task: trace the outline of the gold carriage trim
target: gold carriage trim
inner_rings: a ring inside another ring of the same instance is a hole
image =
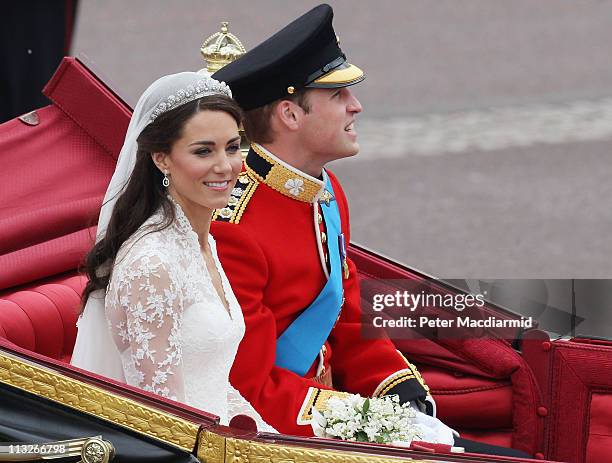
[[[203,429],[200,433],[198,441],[198,447],[196,453],[196,457],[203,463],[225,463],[226,445],[226,438],[219,435]]]
[[[312,387],[310,387],[298,414],[297,421],[297,425],[309,425],[313,418],[312,409],[314,407],[321,412],[326,409],[327,401],[332,397],[337,397],[344,398],[349,396],[349,393]]]
[[[215,221],[223,221],[236,224],[239,223],[248,204],[260,182],[248,172],[242,172],[239,176],[235,186],[233,189],[227,205],[223,208],[214,210],[212,220]]]
[[[292,199],[313,204],[319,197],[322,192],[324,185],[322,181],[314,178],[286,164],[263,149],[258,145],[252,142],[250,151],[245,163],[247,171],[255,178],[280,193]],[[270,168],[267,172],[257,167],[257,163],[250,162],[250,156],[260,157]]]
[[[415,463],[427,463],[423,460],[415,460],[409,457],[399,457],[379,456],[368,453],[358,453],[354,451],[344,451],[309,448],[292,445],[285,445],[239,439],[230,437],[226,438],[202,429],[196,457],[204,463],[237,463],[256,462],[279,463],[402,463],[406,462]]]
[[[74,409],[122,426],[190,452],[195,448],[199,425],[173,415],[166,413],[77,380],[63,376],[51,370],[36,366],[0,353],[0,382]]]

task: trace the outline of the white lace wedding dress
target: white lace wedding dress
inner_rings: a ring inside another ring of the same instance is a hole
[[[197,235],[180,207],[175,203],[176,218],[167,229],[151,232],[151,225],[159,224],[163,219],[161,212],[153,215],[122,246],[116,258],[105,300],[105,311],[113,339],[121,355],[126,383],[220,416],[222,424],[227,424],[229,419],[238,414],[251,416],[255,420],[260,431],[275,432],[229,382],[229,372],[245,330],[243,315],[218,258],[214,239],[209,234],[209,243],[217,269],[221,277],[225,298],[229,305],[228,311],[214,288],[201,251]]]

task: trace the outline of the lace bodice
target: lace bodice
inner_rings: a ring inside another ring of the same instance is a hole
[[[150,392],[182,402],[220,416],[223,423],[236,414],[244,414],[254,417],[260,430],[272,431],[245,399],[229,384],[229,372],[245,329],[242,313],[218,259],[215,242],[210,234],[208,240],[216,267],[221,277],[224,295],[229,307],[228,311],[214,287],[204,259],[201,253],[198,238],[180,207],[175,203],[176,217],[170,226],[160,231],[151,231],[164,220],[161,212],[153,215],[121,247],[116,257],[105,299],[105,313],[113,339],[121,355],[126,382]]]

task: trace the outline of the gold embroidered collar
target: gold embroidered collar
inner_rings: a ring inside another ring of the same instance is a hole
[[[275,156],[267,150],[258,144],[252,143],[245,162],[246,170],[257,179],[268,186],[286,196],[299,201],[310,203],[314,203],[324,196],[324,182],[305,173],[293,167]]]

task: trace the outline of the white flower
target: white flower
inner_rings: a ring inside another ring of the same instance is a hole
[[[286,181],[284,185],[285,189],[287,189],[291,194],[295,196],[299,196],[304,190],[304,181],[301,179],[297,178],[293,178]]]
[[[327,421],[323,415],[315,408],[313,406],[312,411],[313,418],[312,421],[312,426],[314,434],[318,437],[330,437],[326,434],[325,429],[327,425]]]

